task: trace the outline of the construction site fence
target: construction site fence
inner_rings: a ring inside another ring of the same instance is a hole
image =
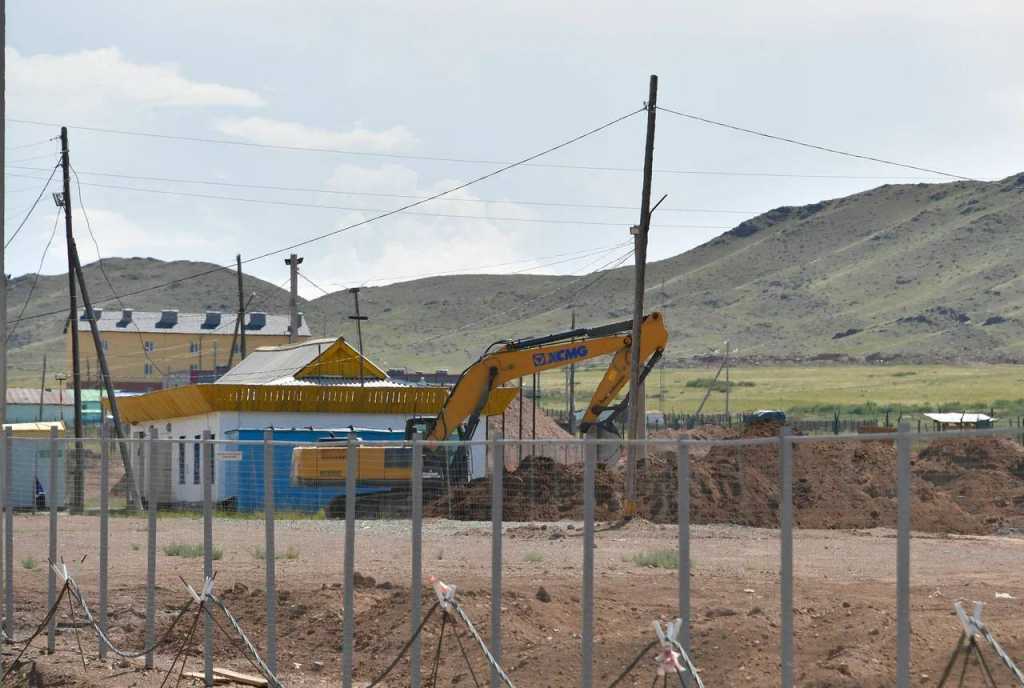
[[[511,563],[503,551],[516,527],[529,522],[558,522],[580,534],[564,543],[581,551],[578,628],[579,657],[565,659],[579,668],[579,686],[595,686],[595,632],[600,625],[636,626],[638,642],[648,640],[651,618],[601,618],[595,615],[595,585],[608,561],[595,556],[596,526],[622,518],[632,503],[640,515],[674,531],[675,600],[661,615],[682,618],[678,641],[712,677],[709,648],[695,641],[704,617],[695,613],[691,592],[714,572],[693,568],[694,521],[766,526],[759,550],[745,553],[760,580],[750,584],[771,601],[771,642],[779,659],[760,681],[792,688],[800,668],[794,637],[795,618],[794,531],[801,514],[805,478],[793,478],[801,446],[851,447],[852,455],[866,447],[889,447],[888,482],[876,490],[893,503],[894,514],[875,514],[875,526],[892,528],[895,566],[888,613],[894,629],[892,685],[909,688],[912,675],[937,669],[914,664],[911,652],[911,580],[912,452],[914,444],[949,437],[948,433],[920,432],[903,422],[896,431],[823,437],[795,435],[787,426],[774,435],[736,439],[656,439],[490,440],[479,442],[348,442],[344,473],[318,484],[297,485],[290,472],[292,450],[309,443],[275,441],[269,429],[263,440],[163,437],[154,429],[144,438],[22,438],[6,435],[0,460],[0,498],[2,502],[3,628],[8,638],[19,638],[39,608],[27,601],[31,556],[44,570],[49,562],[63,562],[79,574],[101,629],[109,631],[111,603],[110,572],[134,571],[145,597],[141,604],[143,647],[153,646],[167,600],[156,598],[169,588],[158,584],[170,571],[188,578],[196,589],[217,572],[216,587],[231,587],[233,570],[217,571],[223,547],[217,536],[231,518],[246,520],[258,533],[251,553],[262,569],[266,601],[258,636],[261,655],[273,672],[279,670],[280,576],[290,575],[277,562],[290,556],[278,539],[298,519],[336,519],[327,534],[337,546],[339,567],[323,571],[324,587],[335,581],[345,597],[338,622],[344,630],[338,663],[344,688],[373,677],[357,673],[354,593],[360,576],[372,571],[373,543],[357,535],[367,519],[391,519],[409,536],[409,628],[394,630],[402,638],[418,625],[429,594],[424,550],[425,522],[444,520],[478,521],[490,535],[490,611],[485,636],[498,663],[504,649],[516,649],[502,633],[503,575]],[[693,501],[711,489],[693,467],[714,457],[713,471],[735,473],[718,505],[740,515],[700,513]],[[79,523],[68,518],[92,518],[95,547],[70,550],[62,531]],[[119,560],[111,561],[111,528],[126,522],[145,542],[114,543]],[[420,642],[411,644],[407,686],[421,686]],[[961,431],[960,439],[1014,438],[1014,428]],[[203,657],[207,669],[215,659],[211,629],[204,634]],[[52,605],[58,585],[55,571],[48,569],[48,602]],[[378,449],[396,450],[381,465],[367,466]],[[195,544],[194,565],[172,550]],[[636,478],[622,468],[635,454]],[[121,585],[116,594],[131,597],[137,588]],[[92,645],[102,658],[108,648]],[[636,499],[626,500],[633,483]],[[386,473],[367,477],[370,468]],[[454,456],[466,464],[456,469]],[[144,662],[153,667],[152,651]]]

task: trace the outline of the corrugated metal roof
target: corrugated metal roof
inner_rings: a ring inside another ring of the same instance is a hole
[[[8,388],[6,392],[6,404],[25,404],[38,405],[40,402],[40,390],[29,388]],[[60,390],[44,390],[42,394],[42,403],[45,405],[58,405],[73,406],[73,394],[69,391],[64,392],[62,401]]]
[[[102,309],[96,322],[101,332],[123,331],[136,332],[162,332],[231,335],[234,331],[237,313],[220,313],[219,324],[215,327],[204,326],[207,322],[207,313],[178,313],[176,323],[170,326],[158,325],[161,321],[162,312],[133,311],[130,320],[125,319],[122,309]],[[246,321],[246,333],[254,335],[287,335],[290,324],[290,317],[286,315],[265,314],[265,324],[260,328],[251,327],[251,312]],[[304,317],[298,335],[307,337],[311,334],[306,320]],[[80,320],[87,321],[84,308]]]
[[[3,430],[10,429],[15,436],[19,436],[48,435],[51,428],[56,428],[59,435],[63,435],[66,431],[66,427],[63,421],[51,421],[31,422],[3,424]]]
[[[252,352],[241,362],[217,380],[216,384],[283,385],[308,385],[333,386],[360,385],[359,378],[352,375],[358,368],[359,354],[346,343],[343,338],[336,339],[315,339],[295,344],[272,347],[261,347]],[[364,357],[365,387],[405,387],[403,383],[386,379],[384,372]]]

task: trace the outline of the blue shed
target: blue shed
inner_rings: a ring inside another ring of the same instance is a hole
[[[261,445],[237,445],[241,458],[233,461],[219,460],[222,483],[219,493],[223,502],[230,502],[240,511],[261,511],[264,504],[264,450]],[[285,444],[273,446],[274,486],[274,505],[276,510],[314,513],[327,506],[334,499],[345,495],[345,484],[327,484],[316,486],[291,484],[292,446]],[[276,429],[272,430],[274,441],[312,443],[331,438],[346,440],[350,433],[349,429],[316,429],[304,428]],[[404,432],[366,428],[355,428],[356,437],[365,441],[403,441]],[[265,429],[239,429],[226,432],[226,438],[244,441],[263,441]],[[388,486],[357,486],[357,495],[389,492]]]

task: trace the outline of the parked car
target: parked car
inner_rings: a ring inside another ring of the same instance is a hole
[[[758,410],[749,415],[748,423],[763,423],[767,422],[774,423],[785,423],[787,418],[785,413],[780,410]]]

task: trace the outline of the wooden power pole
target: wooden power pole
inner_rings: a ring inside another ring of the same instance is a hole
[[[45,391],[45,387],[47,368],[47,356],[45,352],[44,354],[41,379],[40,396],[37,418],[38,421],[43,421],[44,400],[43,399]]]
[[[72,507],[81,511],[84,507],[84,466],[82,462],[82,444],[80,372],[77,305],[75,301],[76,281],[81,290],[83,304],[90,330],[104,388],[106,392],[113,420],[113,426],[122,459],[128,491],[133,496],[135,509],[141,508],[142,500],[131,463],[128,449],[124,439],[119,410],[105,353],[80,261],[72,229],[70,196],[69,155],[67,128],[62,126],[61,135],[64,191],[62,205],[65,215],[69,262],[69,276],[72,308],[71,313],[72,332],[73,380],[75,387],[75,447]]]
[[[649,85],[649,97],[646,104],[647,119],[640,219],[639,224],[631,229],[634,236],[635,256],[635,288],[633,322],[631,340],[628,434],[629,439],[634,440],[641,438],[644,420],[644,408],[640,377],[640,342],[644,303],[646,255],[651,215],[651,201],[658,79],[657,75],[651,75]],[[628,454],[625,479],[626,500],[625,509],[627,517],[633,515],[636,503],[636,469],[638,446],[630,444]]]
[[[575,410],[575,365],[570,365],[567,370],[568,380],[568,418],[569,432],[574,435],[576,431]],[[576,312],[574,304],[571,311],[571,323],[570,330],[576,330]]]
[[[349,292],[353,295],[355,314],[348,318],[355,321],[357,329],[357,340],[360,358],[359,363],[359,373],[360,387],[365,386],[364,367],[364,358],[363,341],[361,329],[362,322],[368,319],[367,316],[363,316],[360,311],[359,300],[358,295],[361,290],[357,287],[349,288]]]
[[[79,332],[74,245],[70,196],[70,172],[67,127],[61,127],[61,163],[63,178],[62,206],[64,211],[68,263],[69,303],[69,314],[72,343],[72,374],[74,409],[74,429],[75,447],[71,465],[72,484],[70,506],[72,511],[79,512],[84,508],[84,471],[81,463],[83,428],[82,417],[81,372]]]
[[[247,354],[245,327],[246,306],[243,294],[243,276],[241,258],[240,254],[236,255],[239,312],[237,321],[240,341],[240,360],[244,360]],[[233,353],[234,347],[231,348]]]

